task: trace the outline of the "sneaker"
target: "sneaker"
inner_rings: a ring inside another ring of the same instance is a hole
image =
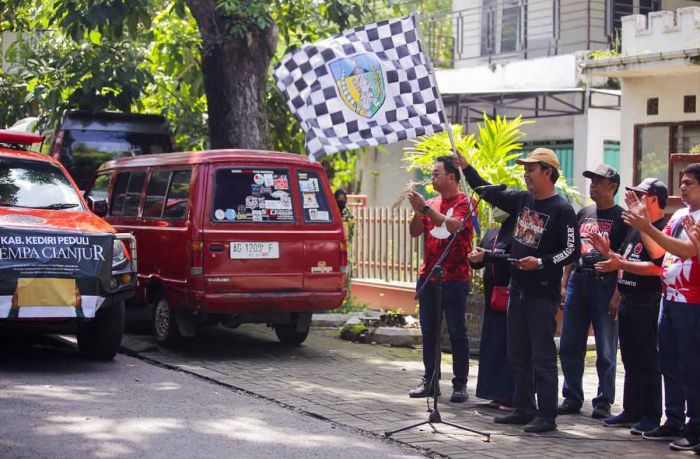
[[[595,406],[592,412],[591,417],[594,419],[603,419],[610,418],[611,416],[610,408],[606,406],[602,405],[597,405],[599,406]]]
[[[559,415],[576,414],[580,413],[581,408],[582,407],[567,399],[566,399],[558,406],[557,412]]]
[[[503,403],[499,405],[498,409],[504,411],[513,411],[514,409],[513,405],[509,403]]]
[[[494,423],[501,424],[521,425],[525,425],[529,423],[533,420],[533,417],[527,416],[517,411],[513,411],[513,412],[507,415],[503,416],[499,416],[494,418]]]
[[[450,402],[457,403],[462,403],[467,401],[469,397],[466,388],[466,384],[454,384],[453,387],[453,392],[450,398]]]
[[[642,435],[647,432],[649,432],[655,429],[659,426],[658,422],[655,422],[648,419],[643,419],[633,425],[630,430],[630,433],[634,435]]]
[[[683,435],[683,431],[682,428],[678,428],[665,425],[662,425],[648,432],[643,433],[642,436],[644,439],[651,440],[666,441],[673,440],[677,439]]]
[[[534,419],[523,428],[523,431],[530,433],[540,433],[552,431],[556,429],[557,425],[553,419],[548,419],[537,417]]]
[[[686,431],[683,437],[671,442],[669,446],[672,450],[683,451],[690,451],[700,446],[700,432],[694,432]]]
[[[427,379],[422,378],[418,385],[408,393],[410,398],[417,398],[434,397],[435,395],[439,396],[440,392],[439,383],[437,386],[437,393],[433,395],[433,391],[431,387],[430,388]]]
[[[632,427],[637,420],[630,416],[624,411],[619,414],[615,416],[611,416],[606,418],[602,421],[603,425],[607,427]]]

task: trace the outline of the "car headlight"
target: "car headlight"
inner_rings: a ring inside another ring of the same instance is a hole
[[[119,240],[114,240],[113,247],[112,268],[119,268],[124,266],[128,262],[128,258],[125,246],[123,242]]]

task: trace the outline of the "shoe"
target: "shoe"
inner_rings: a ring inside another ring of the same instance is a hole
[[[433,395],[433,390],[429,385],[427,380],[423,378],[417,386],[409,392],[409,398],[417,398],[434,397],[435,395],[439,396],[440,392],[439,383],[437,386],[437,393]]]
[[[558,407],[557,412],[559,415],[576,414],[580,413],[581,407],[580,405],[577,405],[569,400],[565,399]]]
[[[644,439],[651,440],[666,441],[678,439],[678,438],[683,436],[683,429],[681,428],[671,427],[666,425],[662,425],[648,432],[643,433],[642,436]]]
[[[533,420],[533,417],[527,416],[522,414],[517,411],[513,411],[513,412],[507,415],[503,416],[499,416],[494,418],[494,423],[501,424],[521,425],[525,425],[529,423]]]
[[[523,428],[523,431],[530,433],[540,433],[547,432],[555,430],[557,426],[554,420],[537,417],[534,419]]]
[[[453,392],[450,398],[450,402],[455,403],[462,403],[467,401],[469,397],[466,388],[466,384],[454,384],[453,387]]]
[[[630,433],[634,435],[642,435],[647,432],[649,432],[655,429],[659,426],[657,422],[652,421],[648,419],[643,419],[633,425],[630,430]]]
[[[599,406],[594,407],[591,416],[594,419],[603,419],[610,418],[611,416],[610,408],[602,405],[597,405]]]
[[[611,416],[606,418],[602,422],[604,426],[609,427],[632,427],[637,420],[633,418],[623,411],[619,414],[615,416]]]
[[[499,405],[498,409],[504,411],[513,411],[514,409],[513,405],[509,403],[503,403]]]
[[[672,450],[681,451],[690,451],[700,446],[700,432],[691,432],[686,430],[684,436],[670,443],[669,446]]]
[[[700,455],[700,446],[698,446],[693,449],[693,450],[696,455]]]

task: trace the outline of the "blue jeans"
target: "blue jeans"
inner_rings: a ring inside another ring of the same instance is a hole
[[[553,420],[557,417],[558,377],[554,337],[556,330],[556,315],[560,300],[556,297],[531,297],[526,295],[511,284],[507,316],[508,354],[514,377],[514,386],[513,403],[517,412],[527,417],[536,417]],[[535,403],[535,391],[537,395],[537,407]]]
[[[469,282],[444,282],[442,288],[442,310],[447,326],[451,345],[453,365],[453,384],[466,384],[468,375],[468,364],[469,346],[466,327],[466,300],[470,286]],[[439,330],[436,318],[436,286],[435,282],[429,282],[419,298],[419,318],[423,340],[423,347],[424,377],[426,381],[430,381],[437,365],[439,369],[439,362],[436,363],[435,347],[437,335]],[[417,283],[418,290],[426,279],[419,279]]]
[[[584,397],[582,384],[585,361],[587,339],[590,325],[593,324],[597,354],[596,365],[598,377],[598,387],[596,396],[592,401],[593,406],[601,406],[609,409],[615,397],[616,358],[618,342],[617,322],[609,313],[609,303],[615,289],[617,280],[615,275],[607,275],[603,279],[584,276],[574,270],[569,279],[565,304],[559,355],[564,376],[563,395],[566,400],[580,407],[583,403]]]
[[[687,428],[700,434],[700,305],[675,302],[663,299],[659,319],[659,362],[664,382],[666,425],[678,428],[684,425],[686,413],[688,417]],[[687,412],[685,408],[687,402]]]

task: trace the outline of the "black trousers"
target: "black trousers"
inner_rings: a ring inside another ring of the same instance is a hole
[[[647,419],[658,424],[662,413],[661,373],[659,367],[659,359],[657,342],[658,318],[660,303],[660,295],[642,295],[631,296],[623,295],[619,310],[618,321],[618,328],[621,356],[625,371],[623,402],[624,412],[634,419]]]

